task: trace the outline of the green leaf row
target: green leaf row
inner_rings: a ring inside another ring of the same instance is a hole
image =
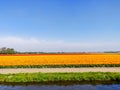
[[[73,68],[86,67],[120,67],[120,64],[76,64],[74,65],[29,65],[23,66],[25,65],[11,66],[0,66],[0,68],[68,68],[66,67]]]

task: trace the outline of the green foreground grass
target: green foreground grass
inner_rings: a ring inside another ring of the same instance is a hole
[[[108,72],[104,73],[100,72],[88,72],[86,73],[28,73],[12,74],[0,74],[0,82],[3,83],[9,82],[19,83],[34,82],[48,82],[63,81],[120,81],[120,73],[112,73]]]
[[[87,67],[120,67],[120,64],[77,64],[71,65],[73,64],[69,64],[67,65],[27,65],[23,66],[25,65],[21,65],[15,66],[16,65],[12,66],[0,66],[0,68],[74,68]]]

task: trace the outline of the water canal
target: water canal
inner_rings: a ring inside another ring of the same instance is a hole
[[[4,83],[0,84],[0,90],[120,90],[120,83],[116,82],[104,82],[100,83],[96,82],[81,82],[83,83],[79,82],[81,83],[77,82],[60,82],[54,83],[56,82],[52,83],[54,82],[50,83],[51,82],[47,83],[23,83],[25,84],[21,83],[17,84],[11,83]]]

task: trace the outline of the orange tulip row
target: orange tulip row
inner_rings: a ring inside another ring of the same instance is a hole
[[[0,56],[0,66],[7,66],[22,65],[65,65],[74,64],[72,65],[79,64],[120,64],[120,55],[114,54],[100,54],[84,55],[77,55],[79,54],[75,55],[77,54],[68,55],[62,54],[64,55],[55,54],[57,55],[25,55],[9,56]]]

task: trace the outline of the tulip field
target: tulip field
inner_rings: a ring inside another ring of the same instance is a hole
[[[44,55],[40,54],[36,55],[28,54],[30,55],[0,55],[0,66],[35,66],[50,65],[54,66],[55,65],[102,65],[100,64],[104,65],[102,64],[107,65],[120,65],[120,55],[118,54],[42,54]]]

